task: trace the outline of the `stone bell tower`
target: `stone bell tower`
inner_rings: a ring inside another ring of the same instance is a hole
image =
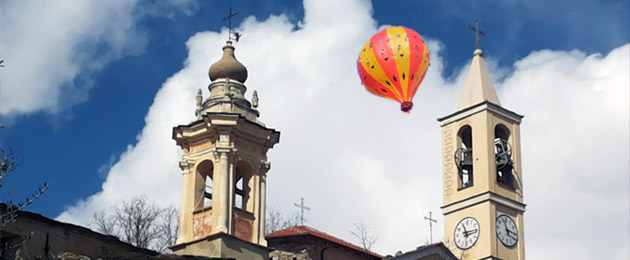
[[[265,220],[266,174],[270,167],[267,157],[267,151],[279,142],[279,131],[268,128],[258,120],[259,113],[256,108],[258,101],[257,93],[254,91],[251,104],[245,97],[247,70],[234,56],[234,47],[229,40],[223,48],[223,57],[210,67],[209,74],[211,81],[209,87],[210,95],[204,102],[200,89],[197,95],[197,120],[187,125],[181,125],[173,128],[173,138],[183,150],[183,156],[180,162],[183,180],[179,230],[177,242],[173,249],[176,254],[187,254],[214,257],[230,257],[240,259],[266,259]]]
[[[519,128],[522,116],[506,109],[501,106],[485,63],[481,49],[475,49],[470,70],[457,111],[438,120],[441,126],[443,155],[443,201],[442,212],[444,216],[444,239],[455,255],[463,259],[524,260],[524,235],[523,215],[524,211],[521,163],[520,133]]]

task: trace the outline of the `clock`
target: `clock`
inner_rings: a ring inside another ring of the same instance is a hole
[[[507,247],[512,247],[517,244],[518,238],[518,229],[513,219],[507,215],[503,214],[496,218],[496,231],[497,237],[501,242],[501,243]]]
[[[474,218],[470,217],[466,217],[461,220],[456,226],[454,232],[454,241],[457,247],[463,250],[466,250],[472,247],[477,241],[479,237],[480,231],[479,225],[478,221]]]

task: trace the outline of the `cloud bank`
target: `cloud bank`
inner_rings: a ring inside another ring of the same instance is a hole
[[[1,58],[6,61],[6,66],[3,70],[0,100],[0,116],[12,117],[38,112],[56,114],[88,99],[88,90],[92,87],[91,77],[93,73],[98,71],[113,61],[129,55],[137,55],[143,52],[147,43],[146,32],[137,26],[139,19],[146,16],[156,16],[171,17],[175,11],[190,14],[196,9],[194,3],[187,1],[162,1],[136,10],[137,0],[105,1],[27,1],[2,1],[2,19]]]
[[[361,85],[354,68],[359,49],[377,29],[368,1],[325,1],[305,0],[305,18],[298,24],[291,24],[285,16],[272,16],[261,22],[250,16],[238,27],[244,36],[236,46],[236,56],[249,69],[248,98],[255,89],[259,92],[261,119],[267,126],[282,131],[280,142],[269,154],[272,168],[268,175],[268,204],[290,211],[301,196],[311,209],[306,216],[308,225],[353,242],[348,230],[361,219],[368,223],[379,239],[373,250],[382,254],[392,254],[399,250],[408,251],[429,241],[429,228],[423,219],[431,210],[438,219],[438,227],[434,228],[434,240],[442,238],[441,197],[441,153],[439,125],[435,119],[455,112],[468,67],[449,79],[442,77],[443,63],[440,52],[448,47],[426,35],[432,54],[432,63],[417,95],[410,115],[400,114],[398,104],[368,94]],[[509,70],[503,82],[495,83],[502,103],[506,108],[525,115],[522,125],[523,167],[525,201],[528,205],[525,220],[526,254],[531,259],[591,259],[606,255],[611,259],[627,259],[629,249],[628,162],[628,98],[630,45],[626,44],[605,55],[549,50],[536,51],[516,62],[513,68],[492,68],[495,77]],[[162,85],[145,119],[146,125],[137,139],[111,168],[100,192],[67,208],[57,219],[86,225],[94,211],[110,207],[134,195],[146,194],[160,204],[179,204],[181,180],[178,162],[182,154],[171,138],[172,126],[190,123],[194,118],[194,96],[200,87],[207,98],[207,70],[211,64],[219,59],[227,32],[201,32],[190,38],[187,44],[189,55],[182,70],[176,73]]]

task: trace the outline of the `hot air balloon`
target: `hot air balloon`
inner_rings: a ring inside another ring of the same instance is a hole
[[[429,65],[430,53],[426,45],[420,35],[416,32],[408,28],[402,27],[386,28],[374,35],[364,46],[360,52],[357,63],[358,73],[364,86],[370,93],[402,103],[401,104],[401,110],[406,113],[410,111],[413,105],[411,101],[424,77]]]

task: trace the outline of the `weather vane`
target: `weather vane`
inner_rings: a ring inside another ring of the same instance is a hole
[[[232,31],[232,18],[238,14],[238,12],[232,13],[232,8],[230,7],[229,11],[229,15],[222,20],[223,21],[229,20],[228,21],[229,30],[228,41],[232,41],[233,40],[237,43],[242,35],[242,34],[235,31]]]
[[[486,33],[480,30],[479,27],[479,23],[478,19],[476,19],[474,27],[470,25],[467,26],[469,30],[475,31],[476,45],[476,49],[480,49],[480,46],[479,35],[481,35],[485,36],[486,34]]]

